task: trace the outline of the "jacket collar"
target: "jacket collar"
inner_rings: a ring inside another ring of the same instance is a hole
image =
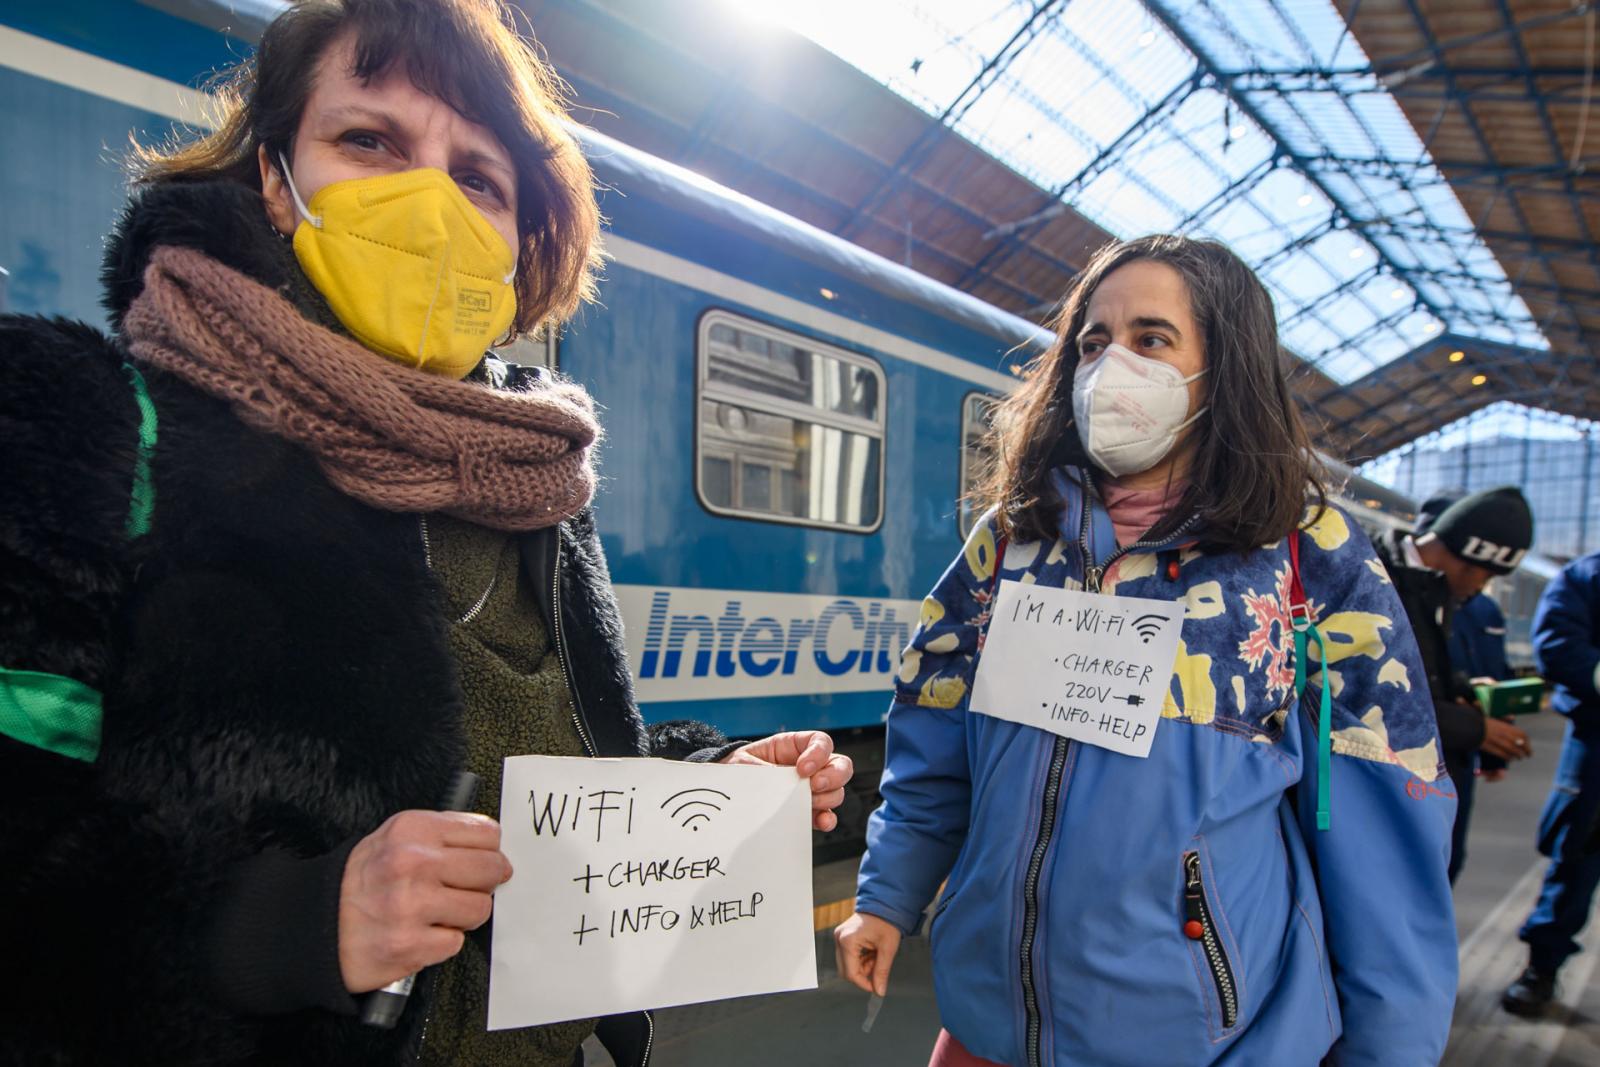
[[[235,182],[220,179],[194,182],[168,181],[142,188],[129,199],[109,239],[102,269],[104,300],[113,328],[118,330],[129,305],[142,292],[144,271],[156,246],[193,248],[284,295],[307,319],[333,331],[344,332],[321,296],[302,273],[289,241],[268,223],[260,192]]]

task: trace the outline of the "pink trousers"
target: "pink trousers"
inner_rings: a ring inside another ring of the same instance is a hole
[[[929,1062],[929,1067],[1003,1067],[1003,1065],[976,1056],[969,1052],[947,1031],[941,1030]]]

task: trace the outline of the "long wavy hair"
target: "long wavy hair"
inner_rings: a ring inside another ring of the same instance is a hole
[[[399,64],[418,89],[441,100],[472,121],[490,129],[510,153],[518,178],[517,316],[507,340],[565,318],[596,294],[599,218],[591,169],[566,125],[565,87],[531,38],[518,33],[512,10],[499,0],[302,0],[270,23],[254,55],[217,76],[211,84],[214,130],[195,138],[180,137],[156,147],[134,147],[134,179],[141,184],[225,178],[261,190],[257,148],[288,157],[320,62],[332,44],[350,34],[355,39],[353,77],[371,80]]]
[[[1173,267],[1185,283],[1192,313],[1205,344],[1207,410],[1189,430],[1196,445],[1188,485],[1176,506],[1152,533],[1159,537],[1192,515],[1199,515],[1198,535],[1207,549],[1246,551],[1281,538],[1304,522],[1309,502],[1314,516],[1327,504],[1327,476],[1315,454],[1288,385],[1272,299],[1252,270],[1222,243],[1164,234],[1104,245],[1075,280],[1052,324],[1057,339],[1025,369],[1024,384],[1001,404],[988,438],[992,463],[973,496],[977,505],[996,508],[1000,531],[1018,542],[1058,538],[1057,517],[1061,502],[1049,479],[1051,469],[1065,464],[1097,469],[1081,445],[1073,415],[1072,386],[1079,359],[1077,342],[1093,295],[1105,277],[1134,261],[1154,261]]]

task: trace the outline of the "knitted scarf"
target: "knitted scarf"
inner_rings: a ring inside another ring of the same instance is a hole
[[[589,394],[571,383],[514,393],[432,375],[396,363],[307,320],[277,292],[193,249],[164,246],[155,249],[144,275],[144,287],[123,319],[123,332],[133,356],[229,403],[242,422],[308,449],[335,488],[371,506],[397,512],[444,512],[495,529],[519,531],[551,526],[581,510],[592,498],[595,482],[589,449],[600,433]]]

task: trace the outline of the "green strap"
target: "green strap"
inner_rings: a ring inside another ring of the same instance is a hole
[[[129,540],[134,540],[149,532],[154,505],[155,492],[152,474],[152,459],[157,439],[158,427],[157,410],[151,398],[144,377],[132,363],[125,363],[124,368],[128,374],[140,413],[139,435],[126,531]]]
[[[92,762],[98,755],[101,737],[102,697],[96,689],[76,680],[59,675],[0,667],[0,734],[25,744],[70,758]],[[125,534],[131,542],[150,531],[155,496],[152,462],[158,434],[158,415],[143,375],[131,362],[124,365],[141,416]]]
[[[58,675],[0,667],[0,733],[25,744],[70,758],[92,762],[98,755],[101,735],[101,697],[98,691],[78,681]]]
[[[1316,626],[1307,620],[1303,630],[1297,626],[1294,631],[1295,647],[1295,693],[1297,702],[1302,698],[1306,684],[1307,635],[1314,639],[1318,645],[1321,674],[1317,754],[1318,773],[1317,806],[1317,828],[1325,832],[1331,825],[1331,801],[1330,790],[1332,746],[1331,741],[1331,695],[1326,666],[1326,647],[1322,636]]]

